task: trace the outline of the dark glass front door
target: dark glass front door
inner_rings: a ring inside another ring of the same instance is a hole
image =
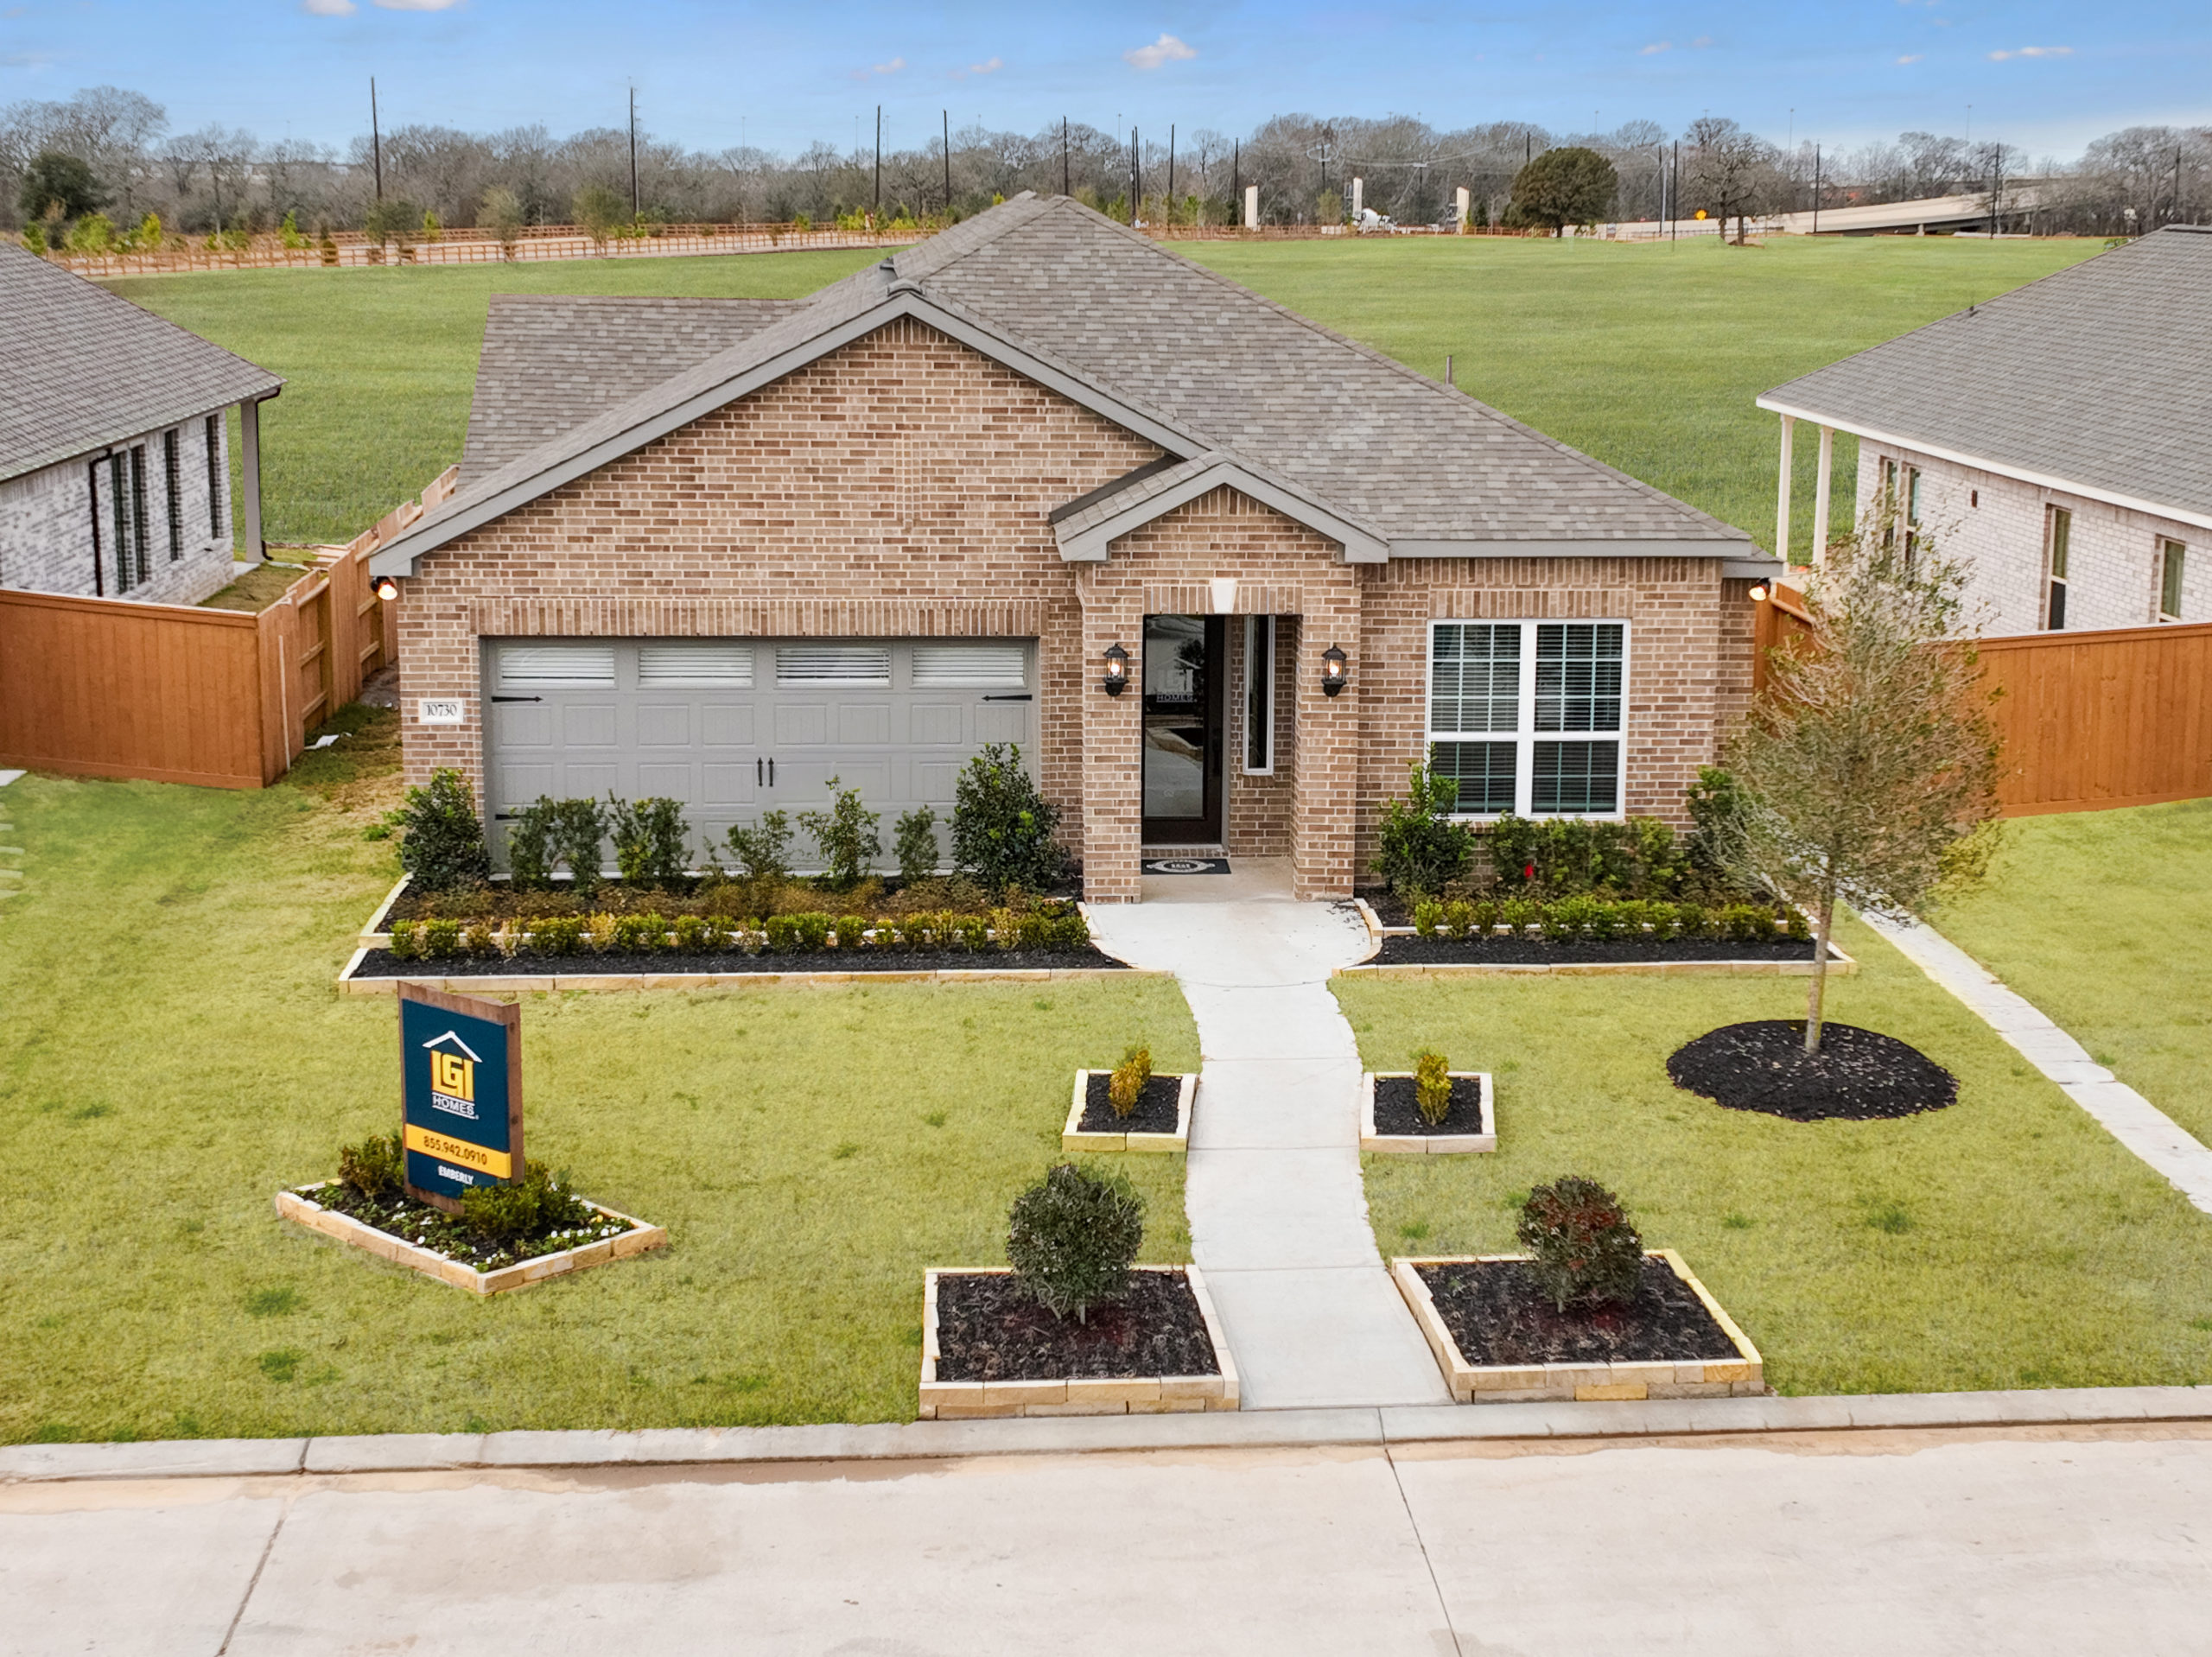
[[[1143,699],[1142,838],[1150,845],[1219,844],[1222,838],[1222,757],[1224,626],[1222,618],[1162,615],[1146,618],[1141,670]]]

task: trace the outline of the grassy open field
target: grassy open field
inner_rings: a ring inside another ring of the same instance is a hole
[[[0,1441],[912,1419],[919,1362],[921,1273],[930,1264],[1001,1264],[1007,1207],[1055,1159],[1071,1071],[1147,1040],[1165,1068],[1196,1063],[1195,1033],[1175,987],[1163,980],[531,997],[523,1014],[530,1148],[596,1198],[670,1227],[668,1251],[483,1302],[279,1222],[271,1194],[333,1172],[336,1146],[397,1125],[393,1002],[334,994],[353,933],[394,876],[390,845],[364,843],[359,829],[388,791],[391,718],[346,710],[360,741],[305,758],[286,784],[256,793],[28,777],[0,790],[5,843],[24,848],[22,891],[0,905]],[[1145,1259],[1188,1259],[1179,1157],[1122,1157],[1149,1203]]]
[[[2012,820],[1984,888],[1942,905],[1933,924],[2080,1041],[2092,1055],[2202,1141],[2212,1144],[2212,966],[2200,943],[2212,930],[2212,799],[2126,809],[2063,814]]]
[[[1789,240],[1733,250],[1708,238],[1662,246],[1490,238],[1187,245],[1184,251],[1232,278],[1433,376],[1452,353],[1459,384],[1515,416],[1746,530],[1765,545],[1772,540],[1776,423],[1751,401],[1770,385],[2094,254],[2095,241],[1979,242],[1945,238]],[[460,456],[486,302],[493,292],[801,296],[880,255],[854,252],[774,254],[482,267],[232,272],[115,280],[113,289],[286,377],[286,391],[264,411],[270,537],[292,541],[346,540]],[[1798,546],[1810,537],[1812,444],[1800,444]],[[1839,448],[1839,475],[1847,480],[1856,460],[1847,441]]]
[[[1861,924],[1847,924],[1840,939],[1864,969],[1831,984],[1830,1016],[1909,1040],[1961,1078],[1953,1107],[1895,1121],[1802,1123],[1722,1108],[1673,1087],[1663,1062],[1683,1042],[1732,1021],[1802,1016],[1802,981],[1571,977],[1336,981],[1370,1068],[1406,1070],[1415,1049],[1433,1044],[1459,1069],[1489,1070],[1497,1076],[1499,1151],[1484,1156],[1365,1158],[1372,1220],[1384,1255],[1511,1251],[1516,1207],[1532,1184],[1575,1171],[1600,1179],[1621,1193],[1649,1246],[1676,1248],[1763,1350],[1770,1385],[1796,1394],[2212,1381],[2212,1224],[1957,1003]]]

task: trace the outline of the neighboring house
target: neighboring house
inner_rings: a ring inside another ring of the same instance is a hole
[[[886,818],[924,803],[949,817],[958,768],[986,742],[1016,742],[1063,819],[1093,899],[1136,898],[1142,848],[1202,847],[1292,859],[1300,895],[1344,894],[1372,857],[1379,806],[1432,746],[1468,815],[1683,815],[1683,791],[1748,694],[1754,622],[1749,585],[1778,568],[1740,532],[1193,264],[1067,199],[1021,196],[797,302],[494,299],[458,493],[374,556],[375,574],[398,580],[407,774],[461,767],[496,822],[541,795],[677,797],[702,842],[767,810],[820,807],[836,778]]]
[[[232,580],[234,545],[257,559],[262,550],[257,405],[279,393],[281,378],[18,247],[0,241],[0,338],[8,340],[7,377],[0,390],[0,589],[192,605]],[[226,411],[238,407],[244,435],[242,511],[232,511]]]
[[[1835,429],[1859,438],[1857,505],[1861,519],[1888,513],[1898,534],[1927,534],[1970,569],[1970,595],[1985,632],[1998,634],[2212,620],[2212,226],[2171,226],[1775,389],[1757,402],[1783,416],[1786,459],[1793,422],[1810,422],[1821,431],[1815,547],[1826,543],[1827,463]]]

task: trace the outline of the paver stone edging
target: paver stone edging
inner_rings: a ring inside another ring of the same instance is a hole
[[[1632,1400],[1758,1395],[1764,1393],[1763,1361],[1756,1348],[1673,1249],[1646,1250],[1647,1257],[1662,1260],[1698,1297],[1738,1351],[1735,1360],[1586,1362],[1561,1362],[1522,1366],[1478,1366],[1468,1364],[1437,1309],[1418,1267],[1529,1259],[1528,1254],[1392,1259],[1391,1273],[1442,1369],[1453,1398],[1462,1403]]]
[[[1198,1078],[1197,1073],[1179,1073],[1177,1127],[1173,1133],[1083,1131],[1081,1124],[1086,1110],[1088,1082],[1094,1074],[1105,1074],[1081,1069],[1075,1072],[1073,1102],[1059,1142],[1064,1151],[1115,1151],[1186,1153]]]
[[[482,1297],[523,1288],[549,1279],[665,1247],[669,1240],[666,1229],[595,1203],[587,1204],[601,1214],[629,1222],[632,1230],[571,1249],[526,1260],[486,1273],[404,1241],[346,1215],[318,1204],[299,1190],[277,1192],[274,1203],[280,1216],[365,1252]],[[319,1190],[336,1182],[327,1181],[303,1190]]]
[[[1202,1275],[1196,1266],[1138,1265],[1134,1271],[1183,1273],[1198,1305],[1220,1371],[1210,1375],[949,1382],[936,1380],[938,1349],[938,1287],[940,1276],[1009,1275],[1010,1267],[934,1268],[925,1271],[923,1350],[918,1411],[922,1420],[951,1420],[1037,1416],[1150,1414],[1236,1411],[1239,1407],[1238,1375]]]
[[[353,976],[369,951],[365,946],[357,949],[336,981],[339,994],[358,995],[393,995],[401,982],[459,994],[538,993],[720,988],[789,983],[815,986],[910,982],[1058,981],[1173,976],[1164,972],[1124,968],[947,968],[910,971],[796,971],[719,974],[598,974],[568,972],[554,974],[510,974],[447,976],[432,971],[381,977]]]
[[[385,923],[392,908],[410,883],[412,875],[404,873],[386,894],[357,935],[356,944],[362,949],[390,947],[390,933]]]
[[[1444,1134],[1380,1135],[1376,1130],[1376,1083],[1384,1078],[1412,1077],[1413,1072],[1365,1072],[1362,1078],[1362,1124],[1359,1147],[1362,1152],[1390,1154],[1450,1154],[1494,1152],[1497,1148],[1493,1078],[1487,1072],[1446,1072],[1452,1080],[1470,1079],[1480,1084],[1480,1131],[1472,1134]]]

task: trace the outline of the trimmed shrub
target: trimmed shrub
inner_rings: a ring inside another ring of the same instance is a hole
[[[1033,891],[1049,890],[1065,876],[1067,855],[1053,838],[1060,816],[1058,808],[1046,800],[1021,762],[1018,746],[992,743],[969,761],[957,780],[952,825],[952,847],[954,865],[995,896],[1017,885]]]
[[[467,925],[462,932],[461,943],[463,952],[471,957],[483,959],[497,956],[503,953],[498,936],[490,923],[480,920]]]
[[[552,800],[543,796],[515,816],[509,835],[508,858],[512,886],[517,891],[541,889],[548,886],[556,859],[552,841]]]
[[[1807,915],[1800,909],[1793,905],[1787,907],[1783,917],[1786,936],[1793,941],[1809,942],[1813,934],[1812,924]]]
[[[1624,912],[1628,906],[1626,903],[1592,898],[1588,923],[1590,936],[1600,939],[1616,939],[1629,929]]]
[[[462,953],[462,925],[458,920],[437,919],[423,922],[422,929],[422,952],[424,957],[433,960],[447,960],[455,958]]]
[[[1135,1045],[1127,1050],[1121,1063],[1109,1074],[1109,1097],[1116,1118],[1126,1118],[1135,1110],[1152,1077],[1153,1065],[1148,1046]]]
[[[1531,898],[1508,898],[1500,904],[1500,921],[1516,936],[1523,935],[1529,927],[1539,924],[1543,920],[1543,906]]]
[[[613,951],[622,953],[652,954],[663,952],[668,946],[668,923],[658,914],[647,913],[617,917],[613,923],[611,947]]]
[[[490,867],[482,829],[467,783],[460,770],[442,767],[434,771],[429,785],[407,790],[404,804],[386,819],[402,835],[398,858],[416,886],[434,892],[479,884],[489,878]]]
[[[748,880],[756,882],[781,880],[790,874],[790,846],[791,833],[788,815],[779,809],[764,812],[751,827],[732,827],[726,841]]]
[[[1689,867],[1712,881],[1726,880],[1741,860],[1751,805],[1750,797],[1730,771],[1718,767],[1700,766],[1696,781],[1687,791],[1687,803],[1694,826],[1684,849]]]
[[[486,1242],[503,1243],[567,1227],[582,1227],[595,1218],[591,1206],[566,1190],[542,1162],[529,1161],[523,1179],[508,1184],[476,1186],[463,1194],[461,1220],[464,1227]]]
[[[633,886],[676,886],[685,879],[689,826],[678,801],[655,796],[625,803],[609,794],[608,816],[617,867],[623,880]]]
[[[894,851],[902,886],[913,886],[933,875],[941,858],[936,829],[937,816],[930,806],[925,805],[900,816],[895,822]]]
[[[1446,1056],[1432,1050],[1423,1050],[1415,1056],[1415,1089],[1417,1103],[1424,1122],[1431,1127],[1441,1126],[1449,1113],[1452,1088]]]
[[[1426,937],[1437,936],[1443,932],[1446,925],[1445,905],[1434,899],[1423,898],[1412,905],[1412,924],[1416,935]]]
[[[1550,1184],[1535,1186],[1522,1209],[1516,1232],[1521,1243],[1533,1253],[1532,1269],[1543,1290],[1562,1313],[1571,1306],[1593,1307],[1633,1301],[1643,1258],[1642,1241],[1617,1197],[1598,1182],[1579,1176],[1567,1176]]]
[[[802,810],[795,815],[798,826],[814,838],[824,866],[823,879],[833,890],[845,891],[859,884],[881,850],[879,831],[881,814],[866,811],[858,789],[841,789],[839,777],[827,779],[832,803],[828,810]]]
[[[404,1185],[404,1157],[398,1132],[372,1136],[356,1146],[341,1146],[338,1155],[340,1182],[364,1197],[379,1200],[398,1196]]]
[[[1408,797],[1382,802],[1376,871],[1403,900],[1437,893],[1465,873],[1473,854],[1474,840],[1467,827],[1450,818],[1458,801],[1458,782],[1436,775],[1427,764],[1417,762],[1409,767]]]
[[[968,951],[982,951],[990,946],[990,921],[987,916],[964,914],[946,916],[948,940],[951,947]]]
[[[410,961],[420,958],[422,950],[419,923],[408,919],[392,921],[390,930],[389,951],[396,960]]]
[[[1759,904],[1741,903],[1726,905],[1722,911],[1722,924],[1727,936],[1733,940],[1749,942],[1772,942],[1781,936],[1776,924],[1778,917],[1771,908]]]
[[[1474,936],[1486,937],[1492,935],[1500,922],[1503,906],[1497,899],[1477,899],[1472,905],[1471,924]]]
[[[591,951],[603,954],[613,945],[617,917],[609,912],[601,911],[592,914],[585,920],[585,930]]]
[[[1100,1172],[1070,1163],[1052,1166],[1044,1181],[1019,1197],[1011,1209],[1006,1253],[1020,1290],[1058,1318],[1072,1314],[1083,1323],[1091,1305],[1110,1304],[1127,1296],[1132,1266],[1142,1244],[1144,1200],[1123,1174]]]
[[[1475,923],[1474,905],[1465,900],[1453,900],[1444,905],[1445,925],[1450,936],[1455,939],[1465,939],[1472,934]]]
[[[723,947],[723,940],[719,929],[703,916],[686,914],[677,917],[673,923],[674,948],[677,952],[691,955],[710,952]]]
[[[834,924],[836,947],[842,950],[858,950],[864,945],[868,923],[865,917],[856,915],[836,917]]]
[[[1053,943],[1062,949],[1077,950],[1090,945],[1091,938],[1086,916],[1077,908],[1071,905],[1058,917]]]
[[[586,933],[585,923],[580,917],[548,917],[532,923],[528,940],[531,954],[550,956],[570,956],[582,952]]]
[[[543,873],[548,879],[555,865],[565,864],[571,874],[573,892],[584,898],[593,894],[602,882],[601,844],[606,830],[605,812],[594,798],[554,800],[542,797],[518,818],[518,832],[526,827],[543,835]]]

